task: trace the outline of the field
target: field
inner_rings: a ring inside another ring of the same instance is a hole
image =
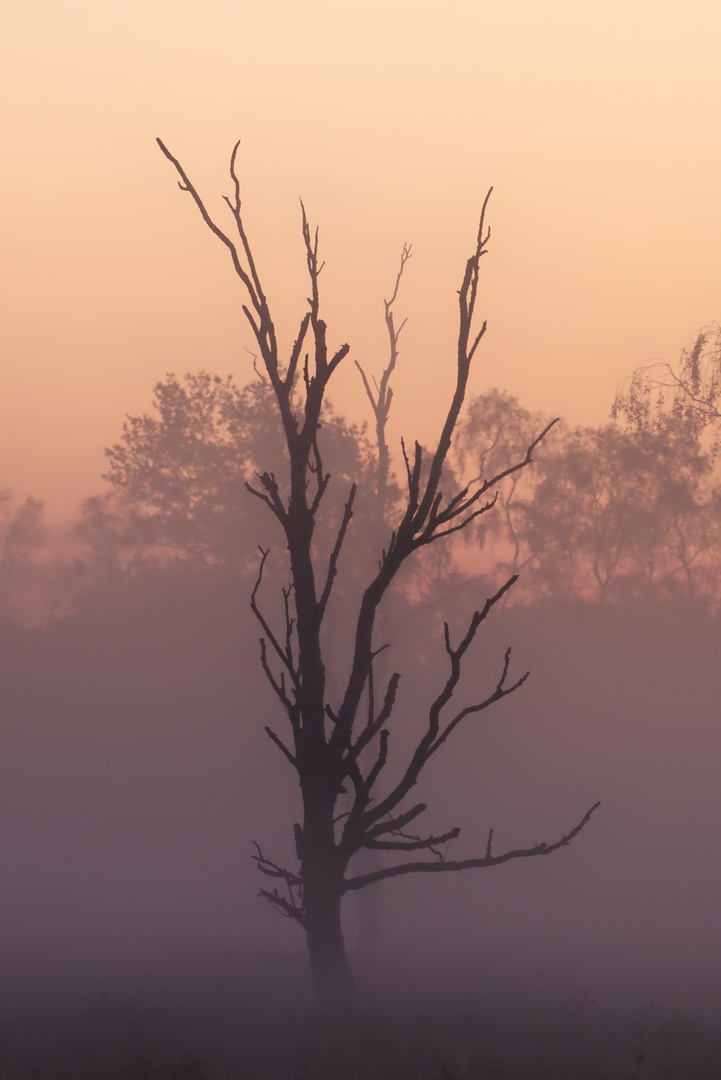
[[[388,1080],[698,1080],[716,1080],[721,1074],[721,1028],[711,1014],[692,1020],[665,1007],[602,1002],[578,992],[547,994],[508,985],[481,989],[467,978],[454,982],[452,972],[440,970],[420,985],[421,971],[367,976],[360,986],[362,1005],[358,1018],[333,1022],[315,1015],[301,960],[273,956],[191,970],[157,972],[142,985],[129,980],[111,991],[82,980],[66,985],[25,986],[20,994],[4,995],[0,1035],[0,1076],[5,1080]]]

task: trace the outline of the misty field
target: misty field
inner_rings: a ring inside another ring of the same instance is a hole
[[[1,1069],[5,1080],[244,1080],[647,1080],[714,1080],[721,1071],[721,1028],[708,1018],[694,1018],[649,1004],[619,1009],[572,991],[562,997],[508,984],[479,988],[479,977],[439,970],[413,973],[395,977],[386,970],[381,995],[374,989],[358,1019],[337,1030],[317,1016],[310,1004],[310,984],[298,964],[271,954],[212,966],[178,969],[146,978],[143,987],[128,985],[112,993],[85,985],[46,985],[3,1005]]]
[[[363,945],[353,896],[346,904],[346,933],[365,1008],[347,1052],[329,1043],[328,1030],[314,1018],[308,967],[293,927],[259,902],[251,843],[260,834],[281,851],[297,799],[254,713],[264,708],[264,688],[252,664],[252,640],[233,589],[206,578],[164,578],[91,600],[68,618],[33,631],[6,624],[1,656],[8,718],[1,768],[4,950],[0,991],[0,1062],[7,1078],[315,1078],[604,1078],[717,1077],[721,1072],[718,1013],[721,810],[718,804],[717,658],[721,644],[718,619],[692,604],[510,608],[498,616],[483,657],[491,669],[508,640],[533,673],[524,701],[510,702],[467,734],[426,781],[439,825],[462,821],[459,849],[493,825],[508,843],[541,840],[590,796],[603,798],[602,812],[584,840],[546,860],[423,883],[394,881],[383,891],[383,916],[375,948]],[[434,674],[429,662],[401,701],[405,717]]]

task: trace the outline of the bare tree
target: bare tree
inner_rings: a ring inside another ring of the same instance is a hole
[[[260,606],[260,592],[269,552],[263,549],[250,606],[262,629],[259,659],[287,720],[289,740],[268,726],[265,730],[298,775],[304,819],[294,827],[298,867],[292,870],[270,859],[258,845],[254,861],[271,883],[260,892],[280,913],[298,922],[305,932],[316,989],[322,1003],[334,1005],[352,998],[352,978],[342,932],[341,907],[345,894],[397,876],[488,868],[519,858],[546,855],[570,843],[590,820],[597,803],[564,835],[550,843],[499,852],[493,850],[491,829],[483,854],[459,861],[441,857],[436,849],[459,836],[457,826],[440,835],[414,835],[406,830],[427,809],[423,802],[407,802],[424,769],[461,723],[516,691],[528,676],[512,677],[509,648],[496,685],[486,696],[460,707],[453,702],[464,660],[488,614],[517,580],[514,574],[470,618],[464,635],[454,644],[448,625],[443,626],[447,673],[438,693],[430,703],[422,732],[394,783],[382,785],[389,756],[390,726],[401,675],[392,672],[380,694],[373,679],[374,662],[386,645],[379,645],[375,635],[379,610],[400,570],[415,553],[464,529],[494,506],[493,490],[505,478],[526,467],[551,425],[534,438],[520,459],[497,474],[444,496],[441,479],[466,391],[471,363],[487,327],[474,328],[480,262],[490,240],[485,221],[490,190],[483,202],[475,249],[467,261],[459,294],[459,324],[455,385],[435,450],[425,455],[417,441],[412,452],[402,445],[407,488],[404,503],[374,572],[360,594],[343,692],[331,703],[326,692],[326,654],[322,632],[356,498],[356,484],[351,485],[330,554],[321,566],[313,541],[317,515],[331,480],[322,463],[321,412],[331,379],[349,352],[347,343],[330,352],[326,324],[320,315],[318,230],[312,230],[301,202],[302,228],[310,287],[309,303],[286,361],[282,361],[272,316],[243,220],[236,143],[229,162],[233,194],[225,199],[234,225],[234,239],[215,222],[178,159],[158,140],[161,151],[178,172],[180,189],[190,194],[206,225],[226,247],[245,294],[243,309],[273,391],[288,450],[289,468],[285,479],[265,471],[247,489],[267,506],[281,528],[289,554],[291,582],[283,591],[285,620],[280,630],[274,628]],[[352,856],[364,848],[413,858],[354,876],[346,874]]]
[[[355,361],[374,415],[376,435],[376,450],[377,454],[375,504],[374,518],[377,530],[385,529],[390,475],[390,459],[386,432],[393,396],[393,389],[390,382],[398,360],[400,335],[406,323],[406,318],[396,327],[394,309],[406,264],[411,257],[412,251],[411,245],[404,244],[391,298],[384,301],[384,313],[388,338],[389,356],[379,382],[373,378],[373,388],[360,362]]]

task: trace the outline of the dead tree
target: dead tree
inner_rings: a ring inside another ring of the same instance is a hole
[[[384,301],[384,314],[388,337],[389,357],[379,383],[374,379],[372,387],[364,369],[356,359],[355,364],[360,374],[373,413],[376,433],[377,462],[376,469],[376,487],[374,503],[374,519],[377,530],[386,530],[386,514],[390,473],[390,459],[386,432],[393,396],[393,389],[390,382],[398,360],[400,335],[406,323],[405,319],[396,327],[394,308],[406,264],[411,257],[412,251],[411,245],[404,244],[391,298]]]
[[[178,172],[180,189],[190,194],[206,225],[226,247],[245,294],[243,308],[274,395],[288,450],[289,472],[284,479],[266,471],[247,489],[265,504],[279,523],[289,552],[291,583],[283,590],[285,619],[281,630],[273,628],[260,607],[259,596],[269,552],[263,549],[250,606],[262,629],[259,660],[287,720],[287,739],[268,726],[266,733],[295,770],[302,795],[303,821],[294,827],[297,868],[290,869],[272,860],[256,845],[255,862],[270,884],[260,892],[281,914],[298,922],[305,932],[313,978],[321,1002],[335,1005],[352,997],[352,978],[342,932],[341,907],[345,894],[400,875],[488,868],[516,859],[546,855],[570,843],[590,820],[598,802],[564,835],[550,843],[499,852],[493,851],[491,831],[483,854],[461,861],[439,857],[436,849],[460,835],[457,826],[440,835],[418,835],[406,832],[427,808],[409,799],[426,766],[462,722],[518,690],[528,675],[511,676],[511,650],[507,649],[497,685],[485,698],[460,707],[453,703],[464,660],[482,623],[518,578],[514,575],[471,616],[461,640],[453,643],[447,623],[443,631],[448,675],[430,705],[422,731],[396,782],[383,786],[400,673],[392,673],[379,694],[373,680],[374,661],[381,650],[374,635],[380,607],[400,569],[419,550],[457,533],[494,506],[493,491],[503,478],[526,467],[550,425],[532,441],[522,459],[497,474],[446,496],[441,487],[442,473],[466,391],[471,363],[487,327],[474,328],[480,265],[490,237],[485,222],[490,190],[483,203],[474,252],[467,261],[459,293],[459,325],[455,385],[435,449],[426,456],[417,441],[411,452],[402,444],[407,489],[403,508],[359,600],[344,689],[338,701],[328,701],[322,631],[354,508],[356,485],[351,486],[328,560],[321,566],[312,546],[318,511],[332,479],[322,463],[321,416],[331,378],[350,351],[347,344],[329,353],[326,324],[320,315],[318,230],[312,230],[301,206],[310,296],[288,359],[281,360],[275,327],[243,220],[236,145],[229,160],[233,194],[225,199],[235,228],[233,238],[215,222],[178,159],[158,140],[161,151]],[[352,876],[346,874],[352,856],[363,848],[412,856],[411,860]],[[350,808],[340,812],[338,801],[350,795]]]
[[[391,479],[390,456],[387,438],[387,428],[393,397],[391,381],[399,356],[399,339],[407,320],[403,319],[400,325],[396,325],[394,308],[407,262],[411,258],[412,246],[404,242],[391,296],[384,301],[384,315],[388,344],[388,358],[379,379],[368,375],[359,361],[355,359],[355,365],[360,375],[373,414],[376,458],[374,474],[374,489],[371,494],[373,529],[373,540],[377,549],[381,549],[389,531],[388,518],[389,485]],[[358,891],[359,945],[364,949],[375,949],[379,946],[382,922],[382,890],[379,885],[376,889]],[[358,853],[355,867],[362,866],[367,870],[380,868],[382,864],[380,851],[363,848]],[[375,664],[370,671],[368,694],[372,697],[374,680],[382,679],[386,673],[384,669],[376,670]],[[367,758],[372,756],[373,746],[366,747],[366,758],[358,764],[364,768],[367,764]]]

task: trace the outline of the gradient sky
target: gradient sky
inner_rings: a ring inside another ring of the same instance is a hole
[[[153,141],[160,135],[221,215],[230,147],[241,136],[246,217],[279,326],[287,338],[303,309],[305,287],[298,229],[298,195],[319,227],[326,266],[322,280],[332,343],[351,342],[352,354],[373,370],[383,365],[382,298],[389,293],[403,241],[415,244],[398,310],[409,317],[397,386],[396,434],[432,438],[438,397],[452,376],[456,294],[484,192],[494,184],[482,307],[490,326],[472,386],[504,385],[531,407],[592,424],[606,419],[617,381],[646,359],[674,358],[700,326],[719,317],[721,206],[719,191],[721,87],[718,77],[721,6],[714,0],[610,0],[594,5],[573,0],[446,0],[353,0],[175,1],[5,0],[0,21],[0,99],[3,105],[1,237],[2,295],[0,395],[1,483],[48,500],[51,514],[67,514],[77,499],[100,488],[104,446],[118,438],[124,414],[148,407],[153,384],[168,371],[235,371],[241,382],[251,374],[239,295],[225,252],[205,230]],[[333,396],[340,411],[363,416],[358,379],[350,362]]]

